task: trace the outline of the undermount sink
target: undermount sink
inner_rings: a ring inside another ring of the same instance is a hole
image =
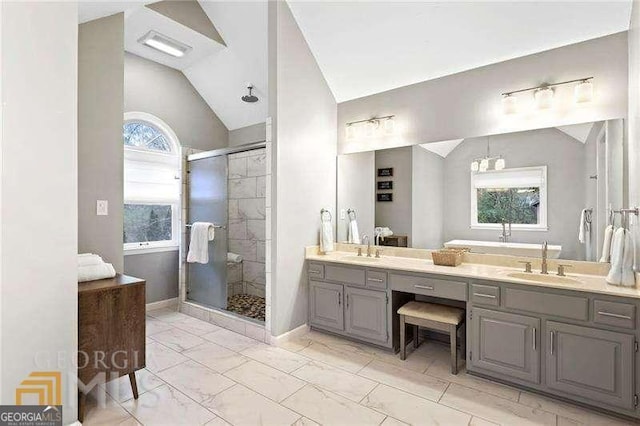
[[[371,257],[366,257],[365,255],[361,256],[353,255],[347,255],[349,256],[344,256],[340,258],[340,260],[349,261],[371,262],[376,262],[382,259],[379,258]]]
[[[509,277],[524,280],[543,283],[556,284],[580,284],[581,281],[570,277],[554,275],[547,275],[535,273],[517,272],[512,272],[505,274]]]

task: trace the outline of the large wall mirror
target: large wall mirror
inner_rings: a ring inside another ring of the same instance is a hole
[[[625,120],[618,119],[512,133],[428,143],[404,147],[342,155],[338,157],[337,238],[339,242],[361,242],[365,235],[382,245],[403,246],[416,248],[467,247],[478,253],[507,254],[539,257],[541,242],[548,241],[550,258],[595,261],[601,260],[604,229],[611,223],[621,224],[622,216],[611,212],[627,205]],[[357,235],[354,234],[353,220],[357,223]]]

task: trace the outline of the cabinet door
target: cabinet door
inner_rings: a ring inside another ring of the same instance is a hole
[[[338,284],[334,284],[311,280],[310,283],[310,324],[344,331],[343,291],[343,286]]]
[[[546,353],[546,365],[547,387],[610,405],[630,409],[634,407],[633,394],[633,377],[634,339],[633,335],[595,329],[548,321],[546,325],[546,337],[548,341]]]
[[[474,307],[472,311],[472,339],[471,366],[480,368],[535,383],[540,383],[540,364],[539,341],[540,320],[537,318],[483,309]]]
[[[349,287],[345,287],[346,305],[345,329],[348,334],[359,337],[384,342],[388,340],[387,325],[387,292]]]

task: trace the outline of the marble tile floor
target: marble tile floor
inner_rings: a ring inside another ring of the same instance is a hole
[[[133,400],[127,376],[95,390],[88,401],[84,425],[317,425],[476,425],[562,425],[615,426],[633,424],[572,405],[467,375],[461,359],[461,370],[457,376],[449,375],[447,346],[434,342],[425,342],[416,351],[410,347],[407,361],[400,361],[397,356],[383,350],[314,331],[274,347],[179,313],[165,311],[149,312],[148,326],[153,332],[147,337],[147,369],[137,373],[140,398]]]

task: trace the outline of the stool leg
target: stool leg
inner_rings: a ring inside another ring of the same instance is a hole
[[[405,360],[406,358],[406,332],[405,317],[404,315],[400,315],[400,356],[401,360]]]
[[[138,392],[136,379],[135,374],[135,372],[133,372],[129,374],[129,376],[130,382],[134,399],[138,399]]]
[[[450,340],[451,362],[451,373],[456,376],[458,371],[457,366],[457,325],[450,325]]]
[[[413,347],[416,348],[418,348],[419,344],[419,327],[418,325],[414,325],[414,343]]]
[[[462,323],[462,324],[458,330],[460,331],[460,337],[461,341],[460,345],[461,349],[461,356],[466,363],[466,323]]]

